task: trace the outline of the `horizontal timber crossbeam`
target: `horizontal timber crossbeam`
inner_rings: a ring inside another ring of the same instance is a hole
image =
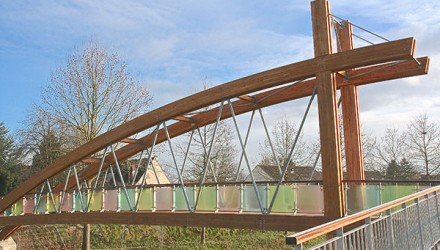
[[[331,220],[321,216],[308,216],[276,215],[217,213],[163,212],[90,212],[86,213],[70,213],[52,214],[30,215],[0,217],[0,225],[6,226],[19,225],[58,224],[118,224],[141,225],[189,226],[192,227],[209,227],[226,228],[251,229],[289,231],[299,231],[314,227],[330,221]]]

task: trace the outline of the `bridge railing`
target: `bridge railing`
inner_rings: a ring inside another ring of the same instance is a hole
[[[345,180],[346,201],[346,208],[347,214],[353,214],[397,199],[426,189],[432,186],[440,184],[440,181],[416,180],[418,181],[402,180]]]
[[[4,216],[16,216],[26,214],[37,214],[71,212],[128,211],[163,211],[180,212],[185,211],[216,212],[259,213],[268,209],[272,199],[275,194],[276,182],[257,182],[257,188],[264,208],[260,208],[256,197],[255,190],[251,182],[241,183],[206,183],[202,188],[198,202],[196,202],[199,187],[192,184],[185,184],[185,189],[188,199],[188,205],[182,187],[176,184],[164,184],[141,187],[137,186],[127,187],[126,192],[121,188],[93,189],[83,189],[65,193],[61,192],[49,193],[51,192],[28,194],[19,200],[3,213]],[[377,182],[358,183],[346,182],[347,202],[347,210],[350,214],[383,204],[407,195],[412,194],[429,187],[430,183],[401,182],[400,183]],[[313,182],[285,182],[280,187],[272,209],[271,213],[323,215],[324,208],[323,197],[323,191],[321,181]]]
[[[185,188],[189,203],[189,208],[182,187],[177,184],[170,184],[141,187],[129,187],[124,190],[122,188],[100,189],[93,190],[89,189],[76,190],[71,192],[43,193],[35,193],[26,195],[14,204],[3,213],[4,216],[17,216],[27,214],[61,213],[65,212],[134,211],[161,211],[180,212],[185,211],[216,212],[259,213],[268,209],[271,201],[275,194],[277,182],[258,182],[257,189],[263,202],[262,210],[257,201],[254,186],[250,183],[225,183],[207,184],[201,187],[201,193],[197,202],[198,186],[185,184]],[[322,185],[317,182],[307,183],[283,183],[280,187],[271,211],[272,213],[299,214],[308,214],[323,215],[323,192]]]
[[[381,205],[307,230],[287,237],[285,242],[290,245],[294,245],[296,249],[305,249],[304,244],[313,239],[325,235],[331,238],[308,249],[430,249],[436,245],[440,239],[440,232],[439,195],[440,186],[435,186]],[[362,225],[350,230],[346,230],[350,225],[352,226],[357,223],[362,223]],[[335,235],[331,237],[329,235]]]

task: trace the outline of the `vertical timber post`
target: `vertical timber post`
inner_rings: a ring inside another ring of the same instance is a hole
[[[341,96],[342,110],[343,126],[345,149],[345,156],[347,176],[345,177],[349,180],[365,180],[364,164],[363,160],[361,130],[360,124],[358,91],[357,86],[349,83],[349,80],[344,80],[344,83],[341,88]],[[350,22],[346,21],[342,21],[341,23],[335,23],[337,36],[339,44],[338,51],[347,51],[353,49],[352,26]],[[364,208],[363,189],[360,189],[361,192],[350,192],[350,199],[354,202],[350,202],[353,206],[354,212],[360,211]],[[359,185],[359,183],[347,183],[351,186]],[[350,70],[345,71],[347,77],[350,75]]]
[[[333,218],[339,218],[345,215],[344,188],[342,182],[341,148],[340,143],[336,88],[336,84],[332,71],[326,71],[326,60],[321,60],[320,63],[321,72],[317,73],[316,77],[316,81],[318,93],[318,105],[322,166],[324,194],[324,212],[325,216]],[[333,53],[332,52],[331,26],[329,12],[329,5],[327,0],[317,0],[311,2],[314,48],[315,58]]]

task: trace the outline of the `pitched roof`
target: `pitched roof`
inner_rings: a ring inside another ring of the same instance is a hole
[[[320,171],[314,170],[312,166],[292,166],[294,167],[289,167],[285,175],[285,180],[288,181],[305,181],[310,180],[310,177],[313,172],[313,176],[312,180],[322,180],[322,174]],[[277,166],[269,165],[258,165],[254,168],[253,172],[255,171],[259,171],[264,172],[266,176],[267,176],[272,180],[278,180],[279,178],[279,171]]]

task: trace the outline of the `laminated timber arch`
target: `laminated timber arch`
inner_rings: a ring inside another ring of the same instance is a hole
[[[314,58],[265,71],[220,85],[200,92],[176,101],[140,116],[105,133],[65,155],[14,189],[0,201],[0,211],[4,211],[27,193],[31,192],[47,180],[64,171],[72,165],[81,162],[89,165],[79,173],[80,180],[89,180],[97,175],[101,159],[93,159],[94,154],[115,143],[123,142],[128,144],[115,151],[118,160],[123,160],[133,156],[153,145],[153,133],[149,134],[139,139],[130,139],[134,135],[167,121],[174,120],[174,124],[168,125],[169,137],[176,137],[192,130],[215,122],[219,108],[213,108],[205,112],[191,115],[191,113],[225,100],[234,100],[232,104],[236,115],[241,114],[265,107],[311,95],[317,83],[316,75],[326,74],[334,76],[337,88],[349,85],[356,86],[405,77],[426,74],[430,60],[426,57],[414,59],[415,41],[412,37],[404,39],[335,53],[318,55]],[[149,220],[137,220],[142,213],[111,213],[112,223],[117,223],[183,225],[238,227],[234,221],[238,221],[251,220],[250,215],[238,215],[243,219],[237,220],[236,216],[226,215],[218,215],[218,220],[206,219],[211,215],[191,214],[172,215],[177,219],[170,219],[169,215],[157,213],[148,215]],[[17,225],[46,223],[55,219],[59,223],[108,223],[109,215],[105,213],[99,215],[75,214],[27,215],[22,217],[0,218],[0,226],[6,226],[1,233],[1,237],[5,238],[18,227]],[[260,226],[275,229],[286,230],[285,219],[272,215],[254,215]],[[292,219],[291,224],[299,223],[297,230],[301,229],[300,224],[307,227],[332,219],[328,217],[313,220],[301,218]],[[157,144],[166,141],[167,137],[165,130],[161,128],[157,135]],[[232,113],[225,108],[221,115],[221,120],[231,117]],[[68,189],[72,189],[76,184],[74,179],[70,178],[67,182]],[[110,165],[115,162],[114,158],[107,156],[105,162]],[[53,191],[61,191],[64,185],[58,185]],[[346,74],[349,70],[350,82]],[[258,226],[251,223],[249,227]]]

